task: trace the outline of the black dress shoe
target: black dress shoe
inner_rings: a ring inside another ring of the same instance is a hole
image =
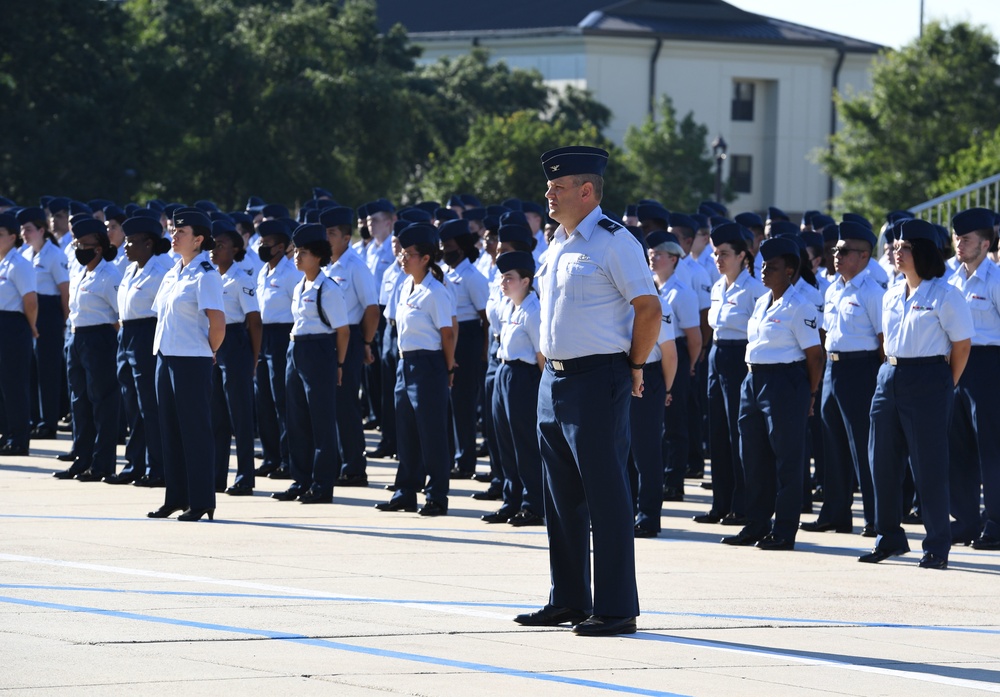
[[[685,472],[684,479],[702,479],[704,476],[704,469],[688,468]]]
[[[867,538],[873,538],[877,537],[877,533],[875,529],[873,524],[867,522],[862,529],[861,536]]]
[[[223,482],[223,484],[215,486],[215,492],[218,493],[224,493],[226,490],[226,486]]]
[[[683,489],[672,487],[665,487],[663,490],[663,501],[676,502],[680,502],[684,501],[684,496]]]
[[[387,491],[394,492],[396,491],[398,487],[394,484],[387,484],[382,488]]]
[[[379,421],[376,419],[369,419],[364,421],[362,425],[364,430],[368,431],[375,430],[379,429]]]
[[[946,569],[948,564],[947,559],[938,556],[931,553],[925,553],[920,562],[919,563],[919,568],[937,569],[942,570]]]
[[[241,483],[239,484],[235,484],[226,489],[225,494],[232,496],[253,496],[253,486]]]
[[[546,524],[544,518],[527,509],[523,509],[519,511],[508,521],[510,525],[517,527],[532,526],[542,526]]]
[[[734,536],[723,537],[720,541],[724,544],[732,546],[752,546],[762,539],[762,536],[751,534],[744,531],[739,531],[741,532]]]
[[[95,471],[91,469],[88,469],[79,473],[74,477],[79,481],[84,482],[97,482],[101,481],[105,478],[104,474]]]
[[[30,436],[31,439],[57,439],[57,433],[56,429],[48,427],[37,427],[31,431]]]
[[[783,551],[789,551],[794,549],[794,540],[790,540],[770,534],[757,542],[755,546],[760,549],[764,550]]]
[[[375,504],[375,508],[380,511],[395,512],[401,511],[410,512],[417,512],[417,506],[415,502],[410,503],[400,499],[392,499],[391,501]]]
[[[280,465],[273,464],[268,465],[261,465],[255,469],[255,476],[267,476],[278,469]]]
[[[296,499],[305,492],[305,487],[299,484],[292,484],[288,489],[282,492],[276,492],[271,494],[271,498],[281,501],[292,501]]]
[[[970,546],[976,538],[970,537],[965,537],[963,538],[953,538],[950,545],[954,546],[958,545],[965,546]]]
[[[983,533],[979,538],[972,543],[972,548],[978,550],[1000,550],[1000,539],[991,536],[985,533]]]
[[[822,485],[816,487],[812,495],[812,502],[823,502],[824,498],[824,490]]]
[[[716,524],[724,520],[721,516],[711,513],[707,513],[693,516],[692,520],[697,523],[706,524]]]
[[[57,460],[63,462],[73,462],[77,459],[75,453],[71,452],[61,454],[55,457]]]
[[[389,458],[394,458],[396,455],[395,449],[383,445],[379,445],[374,449],[365,453],[367,457],[380,459]]]
[[[634,536],[636,539],[647,538],[653,538],[658,537],[659,531],[654,530],[638,525],[634,525]]]
[[[508,523],[515,513],[516,512],[509,508],[502,508],[492,513],[483,515],[480,520],[492,524],[503,523]]]
[[[494,487],[492,486],[484,491],[476,492],[471,495],[475,500],[501,500],[503,495],[502,487]]]
[[[110,475],[105,478],[105,483],[116,485],[124,485],[132,483],[136,480],[136,474],[133,472],[124,472],[116,474]]]
[[[56,430],[59,432],[72,432],[72,425],[71,420],[67,419],[65,420],[61,420],[57,423]]]
[[[199,521],[202,517],[206,515],[210,521],[214,519],[214,508],[204,508],[200,509],[189,509],[177,517],[179,518],[176,519],[180,521],[191,522]]]
[[[902,518],[902,523],[909,524],[917,525],[922,524],[922,518],[920,514],[915,510],[905,514]]]
[[[267,476],[269,479],[278,480],[283,480],[292,479],[292,476],[288,467],[282,466],[269,473]]]
[[[180,507],[171,507],[164,505],[154,511],[147,513],[147,518],[168,518],[176,512],[185,510]]]
[[[858,557],[858,561],[864,563],[877,563],[894,556],[900,556],[909,552],[909,548],[901,548],[893,550],[887,550],[876,546],[870,553]]]
[[[472,479],[474,475],[474,471],[467,471],[461,470],[457,468],[453,468],[449,474],[450,479],[462,479],[460,480]]]
[[[29,450],[28,446],[16,446],[10,443],[5,443],[0,449],[0,456],[25,456],[29,455]]]
[[[299,501],[304,504],[311,504],[332,503],[333,499],[332,492],[327,493],[313,488],[310,488],[309,490],[301,494],[298,498]]]
[[[133,482],[133,486],[148,488],[156,488],[165,487],[165,479],[162,477],[151,477],[146,474]]]
[[[493,478],[491,474],[487,472],[486,473],[478,472],[473,476],[473,481],[484,483],[488,483],[492,482]]]
[[[517,623],[524,626],[557,626],[568,623],[575,625],[588,619],[588,613],[570,608],[563,608],[547,605],[537,611],[518,615],[513,619]]]
[[[428,501],[418,511],[419,515],[426,517],[446,516],[448,512],[446,506],[435,501]]]
[[[636,633],[636,617],[611,617],[594,615],[573,627],[572,631],[579,636],[610,636]]]
[[[351,475],[340,475],[336,481],[334,486],[359,487],[368,487],[368,479],[366,474],[353,474]]]
[[[719,522],[725,526],[737,526],[742,527],[746,525],[748,521],[745,516],[736,515],[735,513],[729,513]]]
[[[814,522],[800,522],[799,529],[810,532],[824,532],[833,531],[839,533],[853,533],[853,524],[820,523],[818,520]]]

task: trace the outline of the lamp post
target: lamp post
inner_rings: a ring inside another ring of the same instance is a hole
[[[720,203],[722,202],[722,171],[723,163],[726,158],[727,148],[727,144],[721,134],[715,138],[711,144],[712,149],[716,162],[715,193],[715,200]]]

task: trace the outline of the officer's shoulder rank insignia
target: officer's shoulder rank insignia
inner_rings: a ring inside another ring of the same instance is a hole
[[[604,229],[608,231],[613,233],[619,230],[624,229],[622,225],[620,225],[609,219],[605,218],[600,220],[597,224]]]
[[[213,271],[214,267],[208,262],[207,261],[203,261],[202,263],[201,261],[201,267],[206,271]]]

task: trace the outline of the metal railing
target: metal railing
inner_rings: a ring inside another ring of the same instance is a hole
[[[913,207],[908,208],[914,215],[927,221],[949,227],[951,219],[956,213],[971,207],[979,207],[988,208],[996,211],[1000,209],[1000,173],[980,181]]]

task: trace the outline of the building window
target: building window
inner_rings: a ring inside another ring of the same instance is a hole
[[[734,155],[730,157],[730,187],[734,193],[750,194],[752,187],[752,156],[746,155]]]
[[[731,119],[734,121],[754,121],[754,106],[755,86],[753,82],[738,81],[734,81],[734,89],[731,110]]]

